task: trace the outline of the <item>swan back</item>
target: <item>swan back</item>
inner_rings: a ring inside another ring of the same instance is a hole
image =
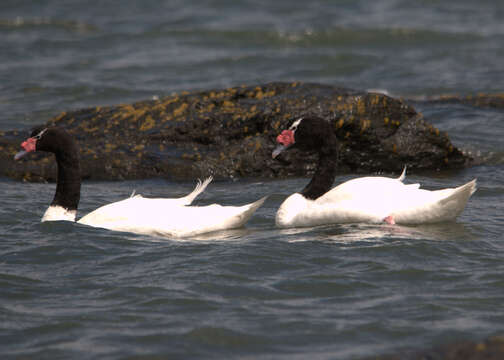
[[[82,224],[119,231],[132,232],[141,234],[178,237],[183,237],[220,230],[236,228],[243,226],[263,203],[265,197],[253,203],[242,206],[223,206],[216,204],[205,206],[185,206],[174,203],[169,203],[164,199],[148,199],[138,195],[100,208],[82,218],[78,222]]]

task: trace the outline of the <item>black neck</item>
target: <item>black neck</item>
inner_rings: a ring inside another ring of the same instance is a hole
[[[81,184],[80,171],[80,167],[77,150],[73,148],[71,152],[65,153],[55,153],[58,167],[58,171],[56,191],[54,198],[51,205],[58,205],[69,210],[77,210],[80,198],[80,190]]]
[[[314,200],[321,196],[331,189],[336,176],[337,160],[337,144],[335,135],[331,133],[327,137],[318,151],[319,158],[317,168],[309,184],[302,190],[301,194],[308,199]]]

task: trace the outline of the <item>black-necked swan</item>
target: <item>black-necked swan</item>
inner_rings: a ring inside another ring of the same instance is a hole
[[[221,230],[237,228],[243,226],[263,203],[265,198],[243,206],[223,206],[216,204],[205,206],[189,206],[197,195],[203,192],[213,178],[208,178],[203,183],[199,182],[194,190],[188,196],[173,199],[157,198],[145,198],[140,195],[136,195],[126,199],[103,206],[82,217],[77,223],[112,230],[142,234],[175,237],[184,237]],[[29,138],[20,145],[24,149],[15,155],[16,161],[32,151],[44,151],[54,153],[58,168],[56,191],[52,202],[40,221],[54,221],[58,220],[75,221],[80,195],[81,182],[78,149],[76,143],[67,131],[57,126],[34,130]]]
[[[348,223],[422,224],[442,222],[454,220],[464,209],[468,200],[476,189],[476,179],[458,187],[432,191],[421,189],[419,184],[404,184],[405,170],[399,178],[377,177],[363,177],[350,180],[331,189],[336,173],[337,139],[329,122],[317,117],[312,116],[298,119],[277,137],[278,147],[271,153],[274,159],[286,149],[297,148],[303,151],[314,151],[318,153],[318,164],[313,177],[309,183],[301,192],[290,195],[281,205],[276,214],[276,225],[283,228],[313,226],[327,224]]]

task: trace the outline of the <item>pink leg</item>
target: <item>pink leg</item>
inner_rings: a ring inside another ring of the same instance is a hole
[[[382,220],[388,224],[393,225],[395,224],[395,220],[393,215],[390,215],[386,217]]]

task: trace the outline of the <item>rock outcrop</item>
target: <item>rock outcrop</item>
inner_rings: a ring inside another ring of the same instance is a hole
[[[470,165],[471,159],[450,143],[448,136],[431,125],[412,107],[401,100],[381,94],[364,92],[324,85],[299,83],[295,82],[236,87],[227,89],[175,94],[155,100],[107,107],[99,107],[61,113],[46,124],[65,127],[78,140],[82,164],[82,178],[97,180],[112,180],[165,177],[183,180],[213,175],[218,178],[307,176],[314,167],[314,161],[294,161],[300,154],[294,151],[280,161],[272,160],[271,155],[277,134],[295,119],[306,114],[314,114],[330,121],[340,142],[338,164],[340,173],[354,172],[359,173],[392,172],[399,173],[405,164],[411,170],[441,170],[462,168]],[[29,133],[29,129],[24,132],[6,131],[0,133],[0,175],[29,181],[54,180],[56,175],[56,164],[48,155],[35,153],[26,160],[14,163],[13,156]]]

